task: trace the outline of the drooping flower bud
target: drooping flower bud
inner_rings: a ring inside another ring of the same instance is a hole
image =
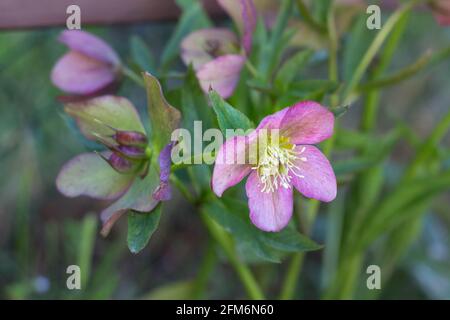
[[[148,141],[146,135],[140,132],[134,131],[122,131],[118,130],[113,136],[113,137],[118,144],[124,146],[133,146],[144,147],[147,145]]]
[[[104,41],[94,35],[84,31],[76,30],[66,30],[61,33],[58,40],[69,48],[69,52],[59,59],[53,68],[51,78],[54,85],[63,91],[72,94],[86,96],[93,95],[97,95],[105,89],[113,85],[120,77],[121,64],[120,59],[116,52]]]
[[[112,153],[109,158],[109,162],[112,167],[117,171],[121,173],[127,173],[131,171],[133,167],[133,164],[127,159],[115,153]]]
[[[122,145],[117,147],[116,146],[115,150],[122,155],[130,159],[145,159],[146,157],[145,149],[140,147],[132,146],[126,146]]]

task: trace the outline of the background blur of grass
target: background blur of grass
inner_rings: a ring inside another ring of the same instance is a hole
[[[68,199],[57,193],[54,183],[55,177],[62,164],[73,156],[89,147],[82,144],[62,114],[62,105],[55,100],[59,92],[50,83],[49,74],[53,64],[66,49],[55,41],[60,29],[46,29],[33,31],[0,32],[0,291],[0,298],[100,298],[182,297],[199,268],[200,254],[204,250],[206,235],[192,209],[178,197],[171,202],[150,245],[140,255],[132,255],[126,248],[126,219],[121,220],[106,240],[99,235],[99,220],[96,214],[104,204],[84,198]],[[450,298],[450,198],[448,192],[440,202],[446,204],[425,215],[420,236],[404,258],[382,294],[382,298]],[[387,91],[384,96],[381,127],[388,128],[399,120],[412,126],[414,134],[423,138],[450,106],[450,63],[448,61]],[[413,18],[395,59],[394,66],[403,66],[412,61],[422,52],[441,43],[450,43],[450,29],[439,28],[429,15],[417,14]],[[174,26],[170,24],[138,25],[90,29],[105,38],[128,62],[130,35],[140,34],[155,55],[159,55]],[[227,266],[219,262],[208,284],[210,288],[207,298],[239,298],[244,296],[242,289]],[[320,253],[309,254],[299,291],[304,298],[317,298],[317,280],[319,275]],[[81,292],[66,289],[66,267],[72,264],[80,265],[83,272]],[[127,82],[118,93],[131,98],[142,111],[145,106],[144,93]],[[407,146],[396,148],[389,163],[394,180],[398,167],[411,155]],[[256,268],[272,269],[271,278],[264,280],[269,292],[279,286],[282,276],[279,266],[261,265]],[[327,215],[320,215],[314,237],[322,243]],[[344,126],[353,127],[359,113],[356,107],[343,117]],[[164,284],[174,286],[157,289]]]

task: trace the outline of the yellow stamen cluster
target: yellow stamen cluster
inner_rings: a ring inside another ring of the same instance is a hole
[[[291,181],[294,176],[301,178],[305,177],[301,174],[301,170],[296,164],[297,160],[306,162],[307,158],[300,155],[305,151],[305,147],[301,147],[300,151],[296,145],[289,142],[289,139],[281,138],[279,143],[268,143],[258,160],[257,166],[251,168],[257,171],[260,181],[263,186],[261,191],[267,193],[276,191],[280,186],[287,189],[291,188]]]

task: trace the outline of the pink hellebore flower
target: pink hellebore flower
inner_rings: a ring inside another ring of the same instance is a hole
[[[335,175],[329,162],[319,149],[312,145],[320,142],[330,137],[333,133],[334,121],[334,114],[316,102],[306,101],[284,109],[264,118],[256,129],[247,136],[235,136],[225,141],[217,155],[212,180],[212,188],[216,195],[221,197],[224,191],[230,187],[236,185],[249,174],[245,187],[250,211],[250,218],[254,225],[264,231],[279,231],[287,225],[292,215],[293,209],[293,186],[306,197],[328,202],[333,200],[336,196],[337,188]],[[260,143],[263,132],[268,133],[268,138],[265,143]],[[247,160],[243,162],[236,161],[236,157]],[[278,135],[278,139],[272,139],[275,131]],[[258,149],[257,156],[251,152]]]
[[[239,30],[241,35],[241,41],[240,45],[236,35],[232,32],[223,28],[214,28],[197,30],[188,35],[181,43],[181,58],[186,65],[192,64],[200,84],[206,94],[212,86],[223,98],[227,98],[231,96],[238,82],[241,70],[245,63],[246,57],[251,51],[253,32],[256,26],[256,11],[252,0],[217,0],[223,8],[231,16]],[[240,52],[239,47],[241,47],[243,52]]]
[[[66,30],[61,33],[59,40],[69,48],[69,52],[59,59],[53,68],[51,75],[51,79],[54,85],[63,91],[71,94],[82,95],[92,95],[112,85],[118,78],[121,64],[118,56],[115,52],[109,45],[99,38],[87,32],[76,30]]]

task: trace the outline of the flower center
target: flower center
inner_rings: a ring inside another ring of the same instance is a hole
[[[221,45],[219,41],[214,39],[207,39],[205,43],[205,51],[213,58],[215,58],[219,56],[220,54]]]
[[[263,187],[262,187],[261,192],[273,192],[279,188],[280,186],[287,189],[291,188],[291,181],[293,177],[303,178],[305,177],[301,174],[301,170],[296,164],[297,160],[306,162],[307,158],[301,155],[305,150],[304,145],[299,149],[295,144],[291,144],[288,139],[281,137],[279,144],[269,143],[268,144],[258,160],[257,166],[253,167],[257,172]]]

